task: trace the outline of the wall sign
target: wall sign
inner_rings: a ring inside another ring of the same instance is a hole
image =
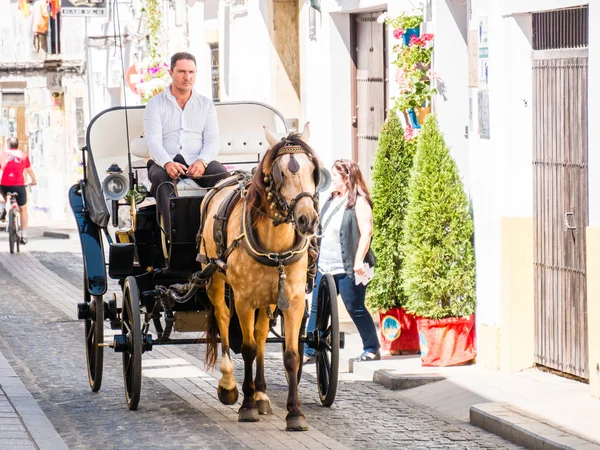
[[[69,16],[72,17],[105,17],[107,12],[107,7],[106,0],[61,0],[61,13],[63,17]]]

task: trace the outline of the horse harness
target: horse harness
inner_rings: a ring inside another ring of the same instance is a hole
[[[206,273],[206,268],[202,272],[207,275],[219,271],[225,275],[227,268],[227,258],[241,243],[248,255],[261,265],[278,268],[279,275],[277,308],[283,312],[290,306],[285,292],[285,278],[284,267],[295,263],[301,259],[304,253],[308,251],[309,259],[306,292],[311,293],[316,275],[316,261],[318,254],[317,238],[308,239],[299,236],[291,248],[281,252],[269,252],[261,248],[252,227],[251,215],[245,196],[251,179],[244,173],[223,181],[209,191],[202,205],[200,229],[197,236],[198,252],[197,262],[214,267]],[[303,191],[288,203],[279,190],[283,182],[283,175],[277,159],[284,154],[290,154],[288,169],[294,174],[301,168],[293,155],[297,153],[307,153],[300,145],[285,146],[278,150],[271,172],[262,179],[267,186],[267,199],[271,200],[270,209],[275,211],[273,216],[262,213],[273,220],[274,227],[284,223],[295,223],[293,211],[296,204],[302,197],[310,197],[317,208],[318,202],[318,191],[313,194]],[[213,236],[216,246],[217,258],[207,258],[206,244],[203,238],[204,227],[209,205],[215,195],[223,189],[237,184],[237,186],[219,206],[217,213],[214,217]],[[232,212],[241,199],[242,203],[240,233],[227,247],[227,225]],[[316,186],[320,180],[319,164],[313,160],[315,167],[314,177]],[[202,244],[205,245],[202,253]]]

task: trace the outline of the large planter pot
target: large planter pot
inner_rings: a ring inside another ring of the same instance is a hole
[[[389,352],[393,354],[399,352],[408,351],[412,352],[419,351],[419,338],[416,317],[407,313],[401,306],[384,312],[379,312],[380,336],[381,349]]]
[[[411,127],[414,129],[419,129],[422,127],[419,123],[415,109],[410,108],[407,112]]]
[[[402,36],[403,44],[408,47],[411,37],[414,36],[418,38],[420,35],[420,29],[418,28],[411,28],[404,30],[404,34]]]
[[[418,124],[422,126],[424,123],[426,116],[431,113],[431,107],[432,106],[428,105],[427,106],[423,106],[421,107],[415,108],[415,113]]]
[[[421,355],[422,366],[448,366],[463,365],[471,362],[476,358],[475,335],[475,319],[473,314],[469,317],[461,318],[431,319],[417,318],[417,324],[418,327]]]

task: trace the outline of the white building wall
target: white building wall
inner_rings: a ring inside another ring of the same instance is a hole
[[[220,62],[222,78],[221,83],[221,101],[237,101],[250,100],[274,105],[274,94],[271,88],[272,82],[272,57],[273,47],[269,35],[269,26],[271,14],[268,0],[249,0],[245,7],[235,6],[227,7],[221,4],[219,10],[219,24]]]
[[[441,76],[443,83],[437,84],[440,94],[433,99],[433,109],[438,118],[442,132],[454,158],[457,163],[467,191],[469,187],[468,141],[465,135],[465,128],[468,124],[468,87],[467,34],[467,9],[466,4],[457,4],[441,0],[432,0],[432,13],[435,18],[432,29],[434,36],[434,59],[432,67]]]

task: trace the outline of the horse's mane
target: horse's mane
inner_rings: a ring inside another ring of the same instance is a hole
[[[304,149],[315,165],[319,165],[319,158],[312,148],[300,138],[301,135],[297,133],[291,133],[273,146],[266,152],[259,164],[248,187],[247,200],[248,204],[251,208],[253,218],[255,218],[262,205],[267,205],[266,196],[267,194],[266,189],[267,185],[264,182],[264,177],[268,174],[270,174],[278,151],[285,146],[299,146]]]

